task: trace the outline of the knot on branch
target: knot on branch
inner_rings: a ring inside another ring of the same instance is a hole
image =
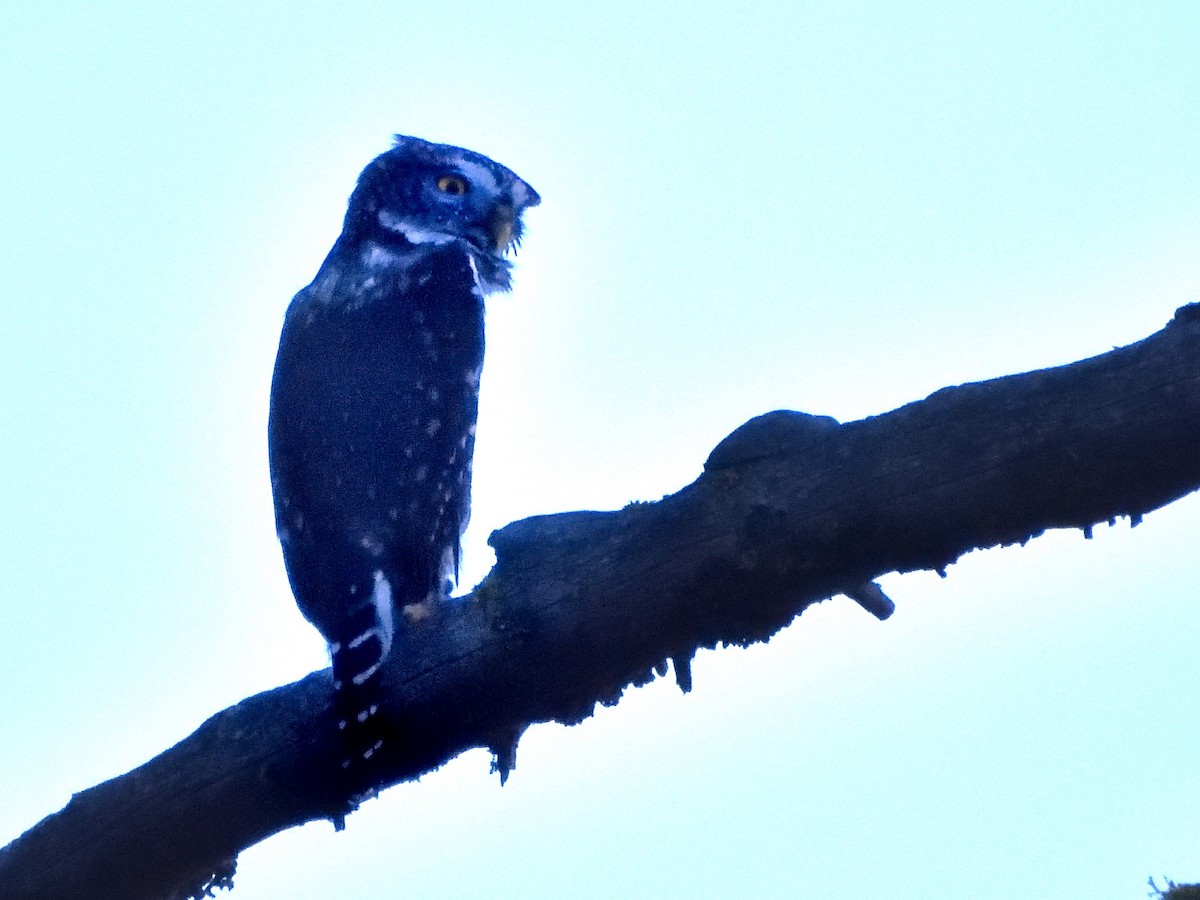
[[[1193,325],[1200,322],[1200,301],[1187,304],[1178,308],[1175,312],[1171,324],[1178,325]]]
[[[736,429],[719,443],[710,454],[703,467],[706,473],[748,464],[767,458],[802,453],[828,438],[841,427],[834,417],[814,415],[794,410],[774,410],[751,419]]]

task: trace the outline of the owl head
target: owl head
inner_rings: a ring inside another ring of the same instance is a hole
[[[471,256],[484,291],[508,290],[511,264],[506,257],[518,247],[523,231],[522,212],[541,201],[537,192],[511,170],[478,153],[455,146],[428,142],[419,138],[396,135],[393,148],[374,159],[361,174],[349,205],[342,239],[357,243],[371,242],[402,249],[458,242]]]

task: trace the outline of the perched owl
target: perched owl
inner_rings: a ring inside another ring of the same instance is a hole
[[[383,745],[385,729],[377,714],[380,668],[389,650],[399,608],[443,594],[449,577],[457,575],[460,539],[467,521],[480,376],[484,353],[484,295],[510,289],[510,262],[505,258],[521,241],[523,211],[539,202],[539,194],[510,170],[470,150],[397,135],[394,146],[367,165],[353,191],[341,233],[312,283],[295,296],[286,315],[272,383],[269,425],[269,455],[277,527],[288,575],[298,606],[328,642],[332,658],[335,704],[345,755],[342,763],[351,796],[374,788],[370,761]]]

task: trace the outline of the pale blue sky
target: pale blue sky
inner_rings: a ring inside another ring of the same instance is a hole
[[[327,253],[358,170],[398,131],[476,148],[511,167],[540,191],[511,296],[492,300],[466,584],[488,570],[487,532],[524,515],[652,500],[693,480],[714,443],[747,417],[780,406],[849,419],[884,411],[948,385],[1072,361],[1148,335],[1200,293],[1200,10],[1196,3],[742,4],[724,11],[691,4],[9,3],[0,12],[0,418],[0,613],[7,638],[0,660],[0,843],[9,840],[83,788],[140,764],[228,704],[326,665],[322,642],[292,606],[274,536],[265,457],[266,395],[283,308]],[[690,696],[663,679],[575,728],[532,728],[503,791],[480,750],[369,805],[338,835],[324,822],[277,837],[242,855],[236,898],[496,897],[1142,898],[1147,875],[1199,881],[1196,557],[1200,502],[1193,496],[1130,527],[1052,534],[1021,548],[972,554],[948,572],[885,578],[898,612],[882,625],[842,598],[813,609],[767,646],[700,654]]]

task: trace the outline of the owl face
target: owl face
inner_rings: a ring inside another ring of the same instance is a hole
[[[541,201],[536,191],[509,169],[480,154],[451,145],[435,144],[414,137],[396,136],[394,148],[375,159],[362,173],[347,214],[346,234],[387,247],[400,245],[404,249],[457,242],[470,253],[484,290],[507,290],[510,283],[508,254],[519,245],[523,230],[522,212]]]

